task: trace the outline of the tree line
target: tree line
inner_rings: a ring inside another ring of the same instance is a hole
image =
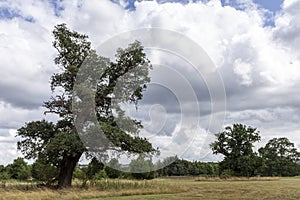
[[[176,176],[203,176],[227,178],[233,176],[295,176],[300,175],[300,154],[295,147],[293,143],[286,138],[273,138],[263,147],[259,148],[257,153],[253,149],[255,143],[261,139],[256,129],[240,124],[235,124],[231,127],[226,127],[224,131],[216,134],[216,141],[211,144],[211,148],[215,154],[220,153],[224,155],[224,159],[219,163],[211,162],[190,161],[178,158],[177,156],[165,158],[154,163],[151,158],[147,157],[142,154],[132,161],[127,165],[122,165],[117,159],[113,158],[105,165],[94,157],[88,165],[77,165],[74,170],[74,178],[82,181],[82,185],[86,186],[88,182],[109,178],[142,179],[151,179],[159,177]],[[46,185],[51,185],[56,182],[59,176],[59,169],[52,165],[47,164],[38,158],[33,164],[29,165],[25,162],[23,158],[18,158],[6,166],[0,165],[0,180],[4,181],[9,179],[26,180],[30,179],[41,182]]]
[[[88,181],[92,181],[109,178],[142,179],[151,179],[159,177],[174,176],[218,176],[219,172],[219,167],[218,163],[209,162],[191,161],[180,159],[176,156],[172,157],[168,157],[161,161],[153,163],[151,159],[148,159],[143,156],[139,156],[138,158],[133,160],[127,165],[120,164],[118,160],[114,158],[109,161],[106,166],[95,158],[93,158],[88,165],[76,165],[74,172],[74,178],[82,181],[84,187]],[[30,180],[37,181],[45,185],[52,185],[57,179],[59,175],[59,170],[53,166],[43,164],[40,160],[36,160],[33,164],[27,164],[21,157],[15,159],[12,163],[6,166],[0,165],[0,180],[5,181],[10,179],[14,179],[22,181],[26,181]],[[135,173],[139,170],[147,171],[140,173]]]

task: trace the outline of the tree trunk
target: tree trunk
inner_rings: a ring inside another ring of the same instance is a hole
[[[72,183],[72,179],[74,168],[75,170],[76,165],[79,160],[81,156],[81,153],[79,156],[79,154],[74,157],[66,157],[60,168],[60,171],[58,179],[58,188],[62,188],[71,187]]]

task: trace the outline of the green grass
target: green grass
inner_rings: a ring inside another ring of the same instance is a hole
[[[167,179],[158,179],[146,181],[120,180],[112,180],[100,181],[93,186],[87,189],[83,189],[77,186],[69,189],[59,190],[52,190],[43,188],[31,187],[27,190],[17,189],[23,187],[14,187],[0,188],[0,199],[20,199],[24,200],[53,199],[63,199],[98,200],[102,199],[107,200],[130,200],[142,199],[149,200],[163,199],[170,200],[189,199],[234,200],[241,199],[248,200],[252,199],[277,200],[296,200],[300,199],[300,178],[253,178],[249,179],[241,178],[234,178],[229,180],[225,180],[208,178],[169,178]]]

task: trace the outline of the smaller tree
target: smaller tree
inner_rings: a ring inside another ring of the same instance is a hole
[[[31,171],[32,177],[33,178],[39,181],[41,181],[45,183],[46,185],[50,185],[57,180],[59,172],[59,169],[55,166],[52,165],[45,161],[41,158],[39,158],[33,163]]]
[[[30,168],[24,160],[23,158],[18,158],[14,160],[12,164],[7,165],[6,169],[11,178],[19,180],[28,180],[31,175]]]
[[[296,162],[300,160],[300,154],[294,146],[294,143],[290,142],[288,138],[283,137],[281,138],[274,138],[270,140],[269,141],[265,146],[259,149],[259,153],[263,160],[262,171],[263,174],[269,176],[292,176],[299,175],[300,171],[300,165],[296,163]]]
[[[234,171],[235,175],[240,176],[252,176],[255,174],[255,170],[259,165],[256,153],[253,150],[254,143],[260,140],[259,132],[255,130],[257,128],[247,127],[242,124],[233,124],[233,127],[227,126],[224,131],[216,134],[217,140],[210,145],[214,154],[220,154],[224,155],[224,160],[220,164],[220,172],[222,173],[223,170],[230,170]]]

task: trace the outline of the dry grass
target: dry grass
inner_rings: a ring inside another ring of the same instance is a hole
[[[45,188],[40,188],[33,184],[27,183],[20,183],[14,182],[6,183],[6,186],[4,188],[0,188],[0,200],[19,200],[17,199],[24,200],[60,199],[64,200],[83,199],[88,199],[100,197],[119,196],[139,195],[154,194],[168,194],[173,193],[179,191],[179,187],[175,190],[162,180],[156,179],[158,180],[143,180],[139,181],[133,180],[105,180],[99,181],[94,183],[92,187],[87,188],[82,188],[78,185],[68,189],[56,190]]]
[[[242,178],[235,178],[226,180],[203,178],[194,178],[176,179],[159,179],[147,181],[113,180],[101,181],[88,189],[84,189],[77,187],[61,190],[55,190],[36,188],[28,190],[17,190],[12,188],[0,189],[0,199],[20,199],[24,200],[55,199],[91,199],[95,200],[100,199],[107,199],[111,200],[118,199],[147,199],[151,200],[160,199],[194,199],[235,200],[239,199],[250,200],[254,199],[255,200],[282,200],[286,199],[293,200],[300,199],[300,178],[252,178],[248,179]]]

